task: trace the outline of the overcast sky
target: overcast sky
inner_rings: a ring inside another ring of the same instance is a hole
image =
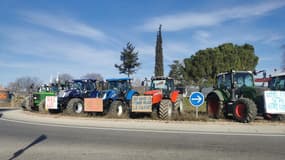
[[[120,75],[114,65],[120,63],[120,53],[129,40],[139,53],[139,59],[142,64],[140,70],[132,77],[136,78],[151,77],[154,72],[154,64],[156,33],[160,24],[162,24],[163,47],[164,55],[165,75],[170,71],[168,65],[175,60],[181,60],[195,54],[198,50],[217,46],[223,43],[230,42],[241,45],[245,43],[252,44],[255,48],[255,53],[259,58],[258,70],[266,69],[270,73],[274,68],[281,69],[282,46],[285,42],[285,1],[238,0],[122,0],[26,0],[0,0],[0,65],[1,69],[0,84],[5,85],[19,77],[28,76],[37,77],[44,82],[48,82],[51,75],[56,76],[57,73],[68,73],[77,78],[88,73],[99,73],[105,78],[122,77],[126,75]]]

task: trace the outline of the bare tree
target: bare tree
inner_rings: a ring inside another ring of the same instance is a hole
[[[82,78],[91,79],[95,79],[99,81],[103,81],[103,76],[101,74],[95,73],[88,73],[83,76],[82,77]]]
[[[15,93],[20,92],[28,93],[29,92],[36,91],[36,89],[40,86],[41,82],[37,77],[32,77],[26,76],[28,77],[21,77],[15,80],[15,82],[10,82],[8,86],[8,89],[13,92]]]
[[[53,83],[59,83],[57,82],[62,83],[63,83],[67,81],[69,81],[73,79],[74,79],[73,76],[67,73],[61,73],[63,74],[59,74],[56,78],[53,79]]]

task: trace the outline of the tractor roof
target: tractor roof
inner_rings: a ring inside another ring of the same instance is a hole
[[[285,72],[279,72],[281,73],[272,74],[271,77],[274,77],[285,76]]]
[[[157,76],[155,77],[150,78],[153,80],[161,80],[172,79],[174,78],[169,77]]]
[[[130,78],[113,78],[109,79],[106,79],[106,81],[128,81],[132,79]]]
[[[73,79],[72,82],[85,82],[89,81],[96,82],[96,79]]]
[[[252,71],[233,71],[235,70],[227,72],[219,73],[217,76],[228,74],[232,72],[235,73],[248,73],[252,74]]]

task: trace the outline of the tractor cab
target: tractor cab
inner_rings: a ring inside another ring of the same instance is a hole
[[[233,88],[250,87],[254,87],[254,84],[253,77],[252,73],[244,71],[243,72],[239,71],[241,72],[231,72],[219,74],[217,77],[217,88],[229,89]]]
[[[107,81],[107,90],[112,90],[120,92],[125,93],[129,90],[131,89],[131,79],[129,78],[121,78],[117,79],[109,79],[105,80]]]
[[[161,92],[164,98],[168,98],[170,97],[170,93],[175,90],[174,81],[175,80],[169,77],[154,77],[151,79],[150,90],[151,91]],[[147,94],[148,94],[148,92],[144,93]]]
[[[270,81],[269,82],[268,88],[271,90],[274,90],[285,91],[285,73],[279,73],[281,74],[274,75],[272,76]]]
[[[253,74],[249,71],[230,71],[232,72],[221,73],[217,75],[217,84],[216,89],[222,90],[223,93],[228,96],[231,100],[231,101],[235,101],[238,98],[242,96],[250,98],[255,98],[250,96],[253,96],[248,94],[250,93],[248,92],[254,92],[254,81]]]

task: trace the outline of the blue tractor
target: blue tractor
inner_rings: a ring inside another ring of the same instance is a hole
[[[77,79],[79,80],[74,80],[67,82],[67,83],[64,90],[60,91],[58,97],[58,106],[60,111],[67,114],[84,114],[84,98],[95,98],[99,96],[99,92],[97,89],[96,80],[92,79]]]
[[[129,78],[114,78],[112,79],[107,79],[106,82],[106,90],[104,90],[102,96],[104,108],[104,112],[111,116],[112,117],[122,117],[128,113],[130,106],[132,98],[135,95],[139,95],[138,91],[133,90],[131,86],[131,79]]]

